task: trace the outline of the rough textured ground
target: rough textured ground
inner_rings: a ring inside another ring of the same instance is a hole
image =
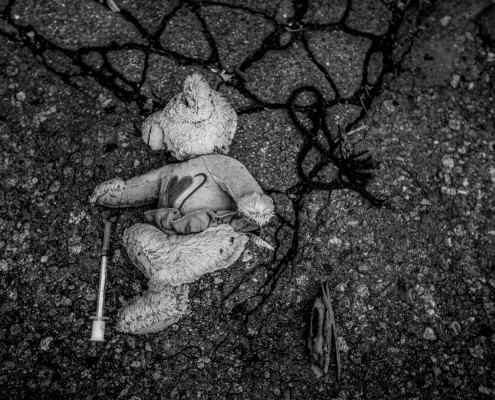
[[[495,6],[489,0],[411,1],[346,0],[270,1],[263,0],[173,1],[116,0],[121,12],[112,12],[105,1],[53,0],[0,0],[0,175],[0,390],[2,398],[235,399],[486,399],[495,396],[495,276],[495,100]],[[169,330],[146,336],[123,335],[114,330],[115,316],[121,305],[147,287],[144,277],[131,265],[119,239],[125,227],[143,220],[143,209],[119,210],[113,237],[105,310],[109,318],[105,344],[90,342],[91,315],[95,314],[103,217],[111,215],[107,209],[90,207],[87,200],[95,185],[116,175],[127,178],[173,161],[167,154],[150,151],[141,141],[138,130],[143,119],[179,91],[184,77],[198,70],[230,100],[239,114],[238,131],[230,154],[244,162],[275,201],[277,216],[267,231],[268,240],[276,245],[275,253],[252,248],[252,258],[247,256],[228,270],[201,279],[192,286],[190,315]],[[311,367],[306,348],[310,310],[321,281],[330,282],[340,344],[343,373],[340,381]]]

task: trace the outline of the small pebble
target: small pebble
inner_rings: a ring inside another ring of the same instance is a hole
[[[40,261],[42,262],[40,263],[47,263],[48,259],[48,257],[46,256],[42,256]]]
[[[61,305],[64,306],[70,306],[72,304],[72,300],[66,297],[62,297],[61,301],[60,302]]]
[[[367,286],[363,284],[364,285],[360,285],[357,289],[357,292],[358,296],[363,297],[368,297],[370,294],[369,290]]]
[[[161,379],[161,375],[159,371],[155,371],[152,376],[152,379],[156,381],[160,379]]]
[[[490,167],[489,174],[490,174],[490,178],[493,184],[494,183],[495,185],[495,167]]]
[[[383,103],[383,105],[385,108],[389,113],[393,113],[395,111],[395,107],[392,100],[385,100]]]
[[[128,337],[127,339],[127,343],[130,348],[135,349],[136,347],[136,341],[134,337]]]
[[[316,365],[314,363],[311,367],[311,368],[317,379],[321,378],[324,374],[323,370]]]
[[[96,293],[92,292],[88,292],[84,297],[88,302],[93,302],[97,297]]]
[[[82,249],[82,238],[78,236],[73,236],[68,239],[68,241],[69,249],[70,253],[74,254],[78,255],[77,254],[81,253]]]
[[[478,389],[480,393],[484,394],[485,395],[490,395],[494,393],[495,393],[495,390],[493,389],[491,389],[482,385],[480,385]]]
[[[346,284],[344,283],[340,283],[342,284],[339,284],[336,288],[337,291],[344,292],[346,289]]]
[[[285,46],[289,43],[292,38],[292,36],[291,32],[284,32],[280,35],[279,42],[280,46]]]
[[[26,96],[25,92],[21,91],[16,94],[16,100],[21,101],[19,102],[24,102],[26,100]]]
[[[55,193],[59,191],[61,186],[59,181],[55,181],[50,185],[49,190],[50,192]]]
[[[41,350],[43,350],[45,351],[49,349],[51,344],[52,343],[54,339],[51,337],[49,336],[41,340],[40,345]]]
[[[112,101],[112,99],[107,99],[105,100],[101,103],[101,104],[103,108],[106,108]]]
[[[5,272],[8,271],[8,264],[6,260],[2,259],[1,261],[0,259],[0,270],[1,272]]]
[[[450,22],[452,17],[450,16],[446,16],[442,18],[441,18],[440,22],[443,27],[446,27],[449,23]]]
[[[453,74],[450,84],[451,84],[452,88],[456,89],[458,87],[460,80],[460,76],[457,74]]]
[[[454,159],[450,156],[443,156],[442,159],[442,164],[448,169],[452,169],[454,166]]]
[[[338,343],[339,349],[340,351],[345,353],[349,351],[349,347],[343,337],[339,336],[338,339]]]
[[[253,259],[253,255],[251,250],[247,249],[246,249],[243,253],[241,261],[243,262],[247,262],[252,260]]]
[[[427,340],[432,340],[432,341],[437,339],[436,335],[433,329],[429,327],[427,327],[424,332],[423,334],[423,338]]]
[[[457,131],[461,129],[461,121],[457,119],[450,119],[448,123],[449,126],[452,130]]]
[[[483,348],[479,345],[475,345],[474,347],[468,347],[470,353],[473,358],[483,359],[484,357],[484,352]]]
[[[17,68],[13,66],[8,66],[6,70],[7,75],[10,77],[15,77],[18,73],[19,72],[18,68]]]

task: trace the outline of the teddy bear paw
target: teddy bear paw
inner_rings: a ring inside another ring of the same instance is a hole
[[[115,197],[115,195],[121,193],[123,190],[125,185],[125,181],[118,177],[111,179],[100,184],[95,188],[90,198],[89,197],[89,202],[92,204],[96,203],[99,199],[101,197],[106,195],[110,195],[110,197]]]

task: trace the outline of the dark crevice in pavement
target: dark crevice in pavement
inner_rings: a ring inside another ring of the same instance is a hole
[[[372,176],[371,172],[375,166],[373,160],[365,154],[357,154],[365,158],[339,158],[336,154],[341,148],[341,141],[332,138],[328,128],[325,124],[325,104],[318,89],[311,87],[305,87],[296,90],[288,102],[289,113],[294,124],[305,139],[300,151],[298,159],[298,171],[301,181],[289,189],[288,192],[296,196],[292,201],[296,219],[293,230],[292,244],[282,260],[273,262],[267,267],[271,272],[265,282],[256,292],[256,296],[261,296],[262,300],[246,313],[245,321],[248,322],[249,316],[261,317],[255,313],[268,301],[277,287],[279,279],[287,267],[291,265],[301,254],[301,247],[298,237],[303,208],[302,197],[314,190],[322,190],[330,192],[339,189],[349,189],[358,193],[374,206],[389,206],[387,202],[377,198],[364,189]],[[381,51],[384,56],[384,66],[376,84],[369,89],[365,102],[366,109],[370,109],[372,101],[381,91],[384,76],[397,68],[399,64],[394,63],[390,55],[394,44],[392,39],[396,34],[405,12],[401,12],[399,16],[395,18],[388,31],[383,37],[376,37],[372,46],[373,51]],[[292,101],[298,93],[308,89],[316,94],[318,99],[317,104],[312,104],[308,113],[313,123],[313,130],[308,130],[298,121],[292,106]],[[321,169],[330,162],[339,168],[339,179],[331,182],[315,182],[311,177],[316,176]],[[305,176],[302,165],[305,157],[311,149],[316,149],[323,161],[318,164]],[[325,153],[317,143],[317,133],[322,128],[330,150]],[[345,129],[355,126],[367,116],[364,109],[356,119]],[[311,57],[312,61],[327,75],[326,70]],[[331,85],[338,94],[334,83],[329,79]],[[359,93],[365,84],[363,79]],[[341,99],[338,95],[335,104]],[[306,48],[309,54],[308,45],[304,44]],[[303,14],[297,19],[302,20]],[[345,20],[347,13],[341,19]],[[344,182],[343,177],[349,179]],[[363,69],[367,70],[366,63]],[[356,93],[350,98],[355,98]],[[276,310],[272,309],[268,314]]]

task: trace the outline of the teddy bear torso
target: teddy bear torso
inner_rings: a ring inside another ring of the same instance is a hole
[[[183,163],[177,164],[166,178],[162,180],[160,190],[158,204],[158,208],[171,208],[179,210],[183,215],[203,209],[207,208],[213,211],[225,210],[236,211],[236,206],[229,195],[221,189],[214,179],[210,171],[205,166],[204,157],[198,157]]]
[[[217,169],[228,170],[235,174],[244,174],[242,170],[236,171],[239,167],[237,162],[228,156],[209,155],[198,157],[176,165],[161,179],[157,209],[145,213],[147,220],[164,231],[174,231],[180,234],[195,233],[200,232],[208,228],[222,224],[229,224],[239,231],[247,232],[256,230],[260,227],[237,212],[237,205],[230,195],[219,184],[215,175]]]

